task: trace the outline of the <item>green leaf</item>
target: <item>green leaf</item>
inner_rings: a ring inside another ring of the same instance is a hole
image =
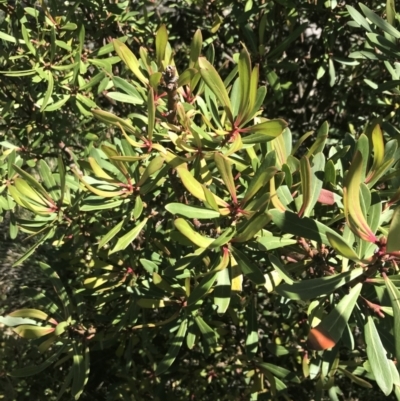
[[[286,246],[292,245],[297,243],[296,239],[281,237],[277,237],[270,235],[266,235],[268,236],[261,236],[257,238],[257,242],[260,244],[259,247],[261,250],[268,251]]]
[[[259,340],[258,333],[257,314],[254,303],[254,298],[249,303],[246,309],[245,317],[246,321],[246,340],[245,344],[246,348],[246,352],[249,357],[253,356],[257,353],[258,349],[258,344]]]
[[[234,247],[231,247],[230,249],[239,267],[243,274],[247,276],[253,283],[257,285],[261,285],[265,284],[265,278],[262,272],[257,265],[252,262],[246,255]]]
[[[386,0],[386,16],[388,23],[392,25],[393,27],[395,24],[396,18],[395,1],[396,0]]]
[[[25,309],[21,309],[11,312],[8,316],[15,317],[21,317],[37,319],[48,321],[52,323],[53,324],[58,324],[55,320],[50,318],[50,316],[46,313],[37,309],[27,308],[23,308]]]
[[[389,253],[397,251],[400,251],[400,206],[398,206],[395,210],[391,221],[388,235],[387,240],[386,251]]]
[[[29,185],[35,189],[46,199],[51,203],[49,204],[53,204],[53,200],[40,183],[33,176],[21,169],[18,165],[14,164],[13,165],[13,169],[26,180]]]
[[[192,229],[192,228],[186,220],[182,218],[177,218],[174,222],[175,227],[177,228],[180,233],[181,233],[192,242],[201,248],[208,248],[208,246],[214,241],[210,238],[208,238],[203,236]]]
[[[362,170],[363,160],[361,153],[357,150],[354,156],[349,170],[346,177],[343,192],[344,213],[348,224],[353,233],[368,242],[375,243],[377,239],[376,237],[368,225],[360,205],[360,190]]]
[[[300,174],[301,186],[302,190],[303,202],[298,214],[300,217],[303,216],[305,210],[308,206],[311,199],[311,168],[309,160],[305,155],[300,160]]]
[[[130,104],[144,104],[143,99],[137,98],[130,95],[118,92],[112,92],[107,92],[107,97],[114,100],[118,102]]]
[[[41,326],[29,325],[25,324],[15,327],[13,327],[12,330],[21,337],[27,339],[37,339],[53,332],[55,328],[52,326]]]
[[[376,381],[383,393],[387,396],[393,391],[393,379],[389,362],[386,355],[386,351],[382,344],[381,338],[376,328],[372,316],[367,316],[364,326],[365,341],[367,346],[366,349],[368,360]]]
[[[215,202],[220,206],[225,207],[229,207],[228,203],[223,200],[217,196],[211,193],[207,188],[202,186],[199,181],[198,182],[186,168],[178,166],[177,170],[180,178],[182,182],[185,187],[192,195],[200,200],[205,201],[212,205],[208,199],[207,201],[207,197],[206,193],[212,196]]]
[[[119,233],[123,226],[125,222],[125,220],[120,220],[122,221],[115,226],[105,235],[103,237],[99,242],[98,247],[98,249],[102,248],[104,246],[113,238]]]
[[[156,52],[156,56],[157,64],[161,69],[163,66],[163,62],[165,57],[166,49],[168,41],[168,34],[166,26],[163,23],[158,30],[156,34],[155,42]]]
[[[216,334],[214,330],[207,324],[201,316],[197,315],[194,318],[196,323],[199,328],[203,338],[210,347],[212,347],[216,345]]]
[[[190,47],[190,62],[189,66],[190,68],[194,67],[197,62],[200,55],[201,55],[202,43],[203,39],[202,38],[201,30],[197,29],[193,37]]]
[[[360,262],[360,260],[358,256],[355,252],[348,244],[343,238],[337,235],[333,236],[329,233],[326,234],[331,245],[334,249],[337,252],[341,255],[348,259],[358,262]]]
[[[42,271],[50,280],[55,290],[63,305],[64,309],[64,313],[65,319],[71,316],[72,312],[72,306],[67,292],[59,276],[50,266],[43,262],[39,262],[39,265]]]
[[[201,281],[194,289],[187,300],[187,306],[190,306],[195,304],[208,293],[215,281],[217,277],[216,273],[205,277],[201,280]]]
[[[13,370],[10,374],[10,376],[15,377],[25,377],[34,375],[39,373],[43,371],[53,364],[59,357],[59,355],[63,352],[64,352],[68,345],[64,345],[59,348],[57,352],[44,361],[44,362],[39,365],[28,366],[23,368]]]
[[[386,288],[390,298],[392,306],[393,312],[394,324],[393,333],[396,353],[396,357],[399,361],[400,353],[400,292],[390,279],[386,274],[383,277],[385,281]]]
[[[209,61],[203,57],[198,58],[201,76],[207,85],[216,96],[219,101],[223,106],[228,118],[233,126],[233,119],[231,102],[226,89],[222,80],[218,73]]]
[[[312,165],[310,173],[311,173],[310,177],[311,181],[310,186],[310,192],[309,201],[304,211],[304,216],[309,217],[312,213],[320,195],[322,189],[324,173],[325,165],[325,159],[324,154],[320,152],[315,154],[312,160]]]
[[[281,53],[285,51],[288,46],[300,36],[309,25],[307,24],[309,23],[304,23],[295,28],[295,29],[291,30],[289,36],[282,41],[279,45],[273,47],[266,55],[269,60],[273,59],[277,59],[281,54]]]
[[[326,234],[329,233],[333,236],[340,236],[335,231],[320,222],[307,217],[301,218],[295,213],[288,211],[283,212],[277,209],[272,209],[267,212],[271,217],[273,222],[285,233],[289,233],[297,236],[306,238],[330,246],[330,243]]]
[[[372,31],[370,26],[368,22],[362,15],[362,14],[353,7],[349,5],[346,5],[346,7],[350,15],[359,26],[361,26],[369,32],[371,32]]]
[[[127,46],[118,39],[113,39],[113,45],[116,52],[121,59],[128,67],[134,74],[143,84],[148,85],[148,80],[143,74],[140,69],[140,65],[138,60],[134,54],[130,50]]]
[[[271,254],[270,253],[269,258],[269,259],[274,269],[278,272],[280,276],[287,284],[291,285],[295,282],[294,281],[290,276],[290,274],[285,267],[281,261],[275,256]]]
[[[89,349],[82,342],[74,341],[72,347],[73,351],[72,362],[72,379],[71,394],[75,400],[78,400],[84,389],[85,383],[87,381],[89,373],[89,368],[88,363],[85,363],[85,359],[89,357]]]
[[[51,227],[46,229],[46,230],[43,234],[42,238],[32,246],[21,256],[13,263],[12,267],[15,267],[20,265],[21,264],[33,254],[38,246],[45,242],[48,238],[54,235],[54,228]]]
[[[161,156],[157,156],[152,159],[148,165],[137,183],[137,186],[142,187],[144,183],[148,180],[149,177],[161,169],[164,163],[165,159]]]
[[[362,287],[362,283],[358,283],[350,290],[331,311],[317,326],[311,329],[308,338],[308,344],[311,349],[318,350],[323,350],[331,348],[336,345],[341,338],[360,294]]]
[[[288,381],[295,383],[300,384],[301,382],[298,376],[292,372],[284,368],[270,363],[262,362],[256,362],[256,365],[263,369],[264,369],[270,372],[275,376],[283,380]]]
[[[28,48],[31,53],[35,56],[36,54],[36,50],[34,46],[33,46],[29,36],[29,34],[24,24],[20,24],[22,36],[23,37],[25,44]]]
[[[144,220],[137,225],[131,230],[122,237],[118,239],[117,243],[115,246],[109,253],[110,254],[126,249],[127,246],[135,240],[140,233],[142,229],[143,229],[147,222],[148,218],[145,218]]]
[[[191,206],[179,203],[170,203],[165,206],[166,210],[173,214],[175,214],[192,219],[212,219],[220,217],[220,213],[214,210],[207,209],[195,206]]]
[[[359,5],[365,16],[373,23],[385,32],[391,36],[397,39],[400,39],[400,32],[393,27],[392,25],[381,18],[366,6],[364,4],[360,3],[359,4]]]
[[[271,220],[270,216],[265,213],[261,212],[256,212],[250,219],[239,224],[237,227],[238,234],[232,239],[232,242],[245,242],[249,241],[255,237]]]
[[[222,246],[226,244],[231,241],[231,239],[235,236],[236,232],[236,227],[234,226],[230,226],[221,233],[209,246],[211,248],[217,248]]]
[[[175,360],[179,352],[186,334],[188,322],[186,318],[181,323],[177,332],[167,352],[163,359],[158,365],[155,372],[156,375],[160,375],[166,372]]]
[[[373,164],[366,180],[367,184],[382,164],[384,160],[385,152],[383,135],[379,125],[377,124],[372,131],[371,135],[372,139],[373,149],[374,153]]]
[[[163,308],[170,305],[177,304],[173,301],[159,299],[141,298],[136,301],[136,304],[142,308],[149,309]]]
[[[242,140],[243,144],[248,144],[263,143],[272,140],[282,134],[283,130],[287,127],[287,123],[284,120],[278,119],[274,120],[271,120],[255,125],[241,129],[241,132],[247,134],[249,133],[253,135],[242,136]]]
[[[115,87],[124,91],[126,94],[131,96],[131,98],[135,99],[135,104],[143,104],[144,102],[142,98],[136,88],[125,80],[117,76],[113,76],[112,79],[113,82]],[[110,96],[111,91],[106,94]],[[119,99],[114,99],[117,100]]]
[[[239,102],[238,113],[236,123],[239,127],[242,121],[246,120],[247,116],[247,112],[249,108],[249,102],[251,78],[251,63],[250,54],[244,46],[240,53],[238,62],[239,82],[239,87],[240,89],[239,94],[240,104]]]
[[[285,283],[278,286],[276,290],[280,295],[293,300],[307,300],[330,294],[335,290],[350,282],[364,273],[363,268],[356,268],[356,269],[335,275],[297,282],[291,285]]]
[[[265,159],[250,182],[244,197],[241,202],[242,207],[257,194],[259,190],[269,183],[271,179],[278,171],[277,167],[272,166],[268,167],[264,166],[264,162],[268,159]]]
[[[154,96],[154,92],[153,88],[149,88],[148,93],[147,109],[148,113],[147,135],[147,139],[151,142],[152,140],[155,123],[156,105],[155,106]]]
[[[50,194],[52,198],[58,200],[60,197],[60,192],[57,188],[57,185],[55,179],[51,170],[48,164],[42,159],[39,162],[39,171],[45,185],[49,190]]]
[[[214,305],[218,306],[217,313],[220,314],[224,314],[227,310],[229,306],[231,297],[231,283],[229,270],[230,269],[226,268],[217,272],[216,277],[217,284],[216,285],[213,293],[214,297]]]
[[[48,84],[44,99],[41,105],[40,112],[43,112],[45,109],[53,93],[54,85],[54,80],[51,71],[47,70],[46,72]]]
[[[233,203],[237,205],[237,201],[236,190],[235,185],[232,173],[232,169],[230,164],[228,160],[224,156],[219,153],[214,153],[214,160],[218,169],[219,173],[231,196]]]
[[[16,38],[2,31],[0,31],[0,39],[13,43],[16,43]]]
[[[38,321],[31,319],[19,317],[13,317],[9,315],[4,317],[0,315],[0,323],[6,325],[6,326],[11,327],[22,325],[36,325]]]

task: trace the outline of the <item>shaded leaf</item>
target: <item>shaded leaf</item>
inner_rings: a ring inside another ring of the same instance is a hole
[[[158,365],[155,372],[156,375],[160,375],[166,372],[175,360],[178,354],[180,349],[183,342],[184,337],[186,333],[188,322],[185,318],[181,323],[177,332],[166,354],[163,359]]]
[[[356,269],[335,275],[296,282],[291,285],[285,283],[278,286],[276,290],[280,295],[293,300],[307,300],[332,293],[335,290],[350,282],[364,273],[363,268],[356,268]]]

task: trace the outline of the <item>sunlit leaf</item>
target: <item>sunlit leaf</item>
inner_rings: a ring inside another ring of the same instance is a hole
[[[399,358],[400,354],[400,292],[388,276],[385,273],[384,278],[387,292],[391,301],[393,311],[394,325],[393,329],[394,339],[396,354],[396,358]]]
[[[143,74],[140,69],[140,65],[138,60],[136,57],[124,43],[117,39],[113,39],[113,45],[115,50],[118,55],[139,80],[144,84],[148,85],[148,80]]]
[[[331,311],[327,316],[323,318],[322,322],[315,327],[311,329],[308,338],[308,343],[311,349],[318,350],[323,350],[331,348],[340,340],[346,327],[347,323],[354,308],[362,288],[362,283],[359,283],[351,289],[349,293],[344,296],[340,301]]]
[[[360,205],[360,191],[362,168],[363,159],[360,152],[357,151],[354,157],[346,177],[343,198],[345,217],[350,229],[352,230],[354,234],[369,242],[376,242],[376,237],[368,225]]]
[[[233,124],[232,106],[226,89],[223,82],[218,73],[212,65],[207,59],[203,57],[199,57],[198,61],[201,75],[207,85],[215,95],[222,105],[223,106],[229,120]]]
[[[155,42],[156,52],[156,57],[157,63],[159,67],[162,67],[165,56],[166,48],[168,41],[168,34],[166,26],[163,23],[158,30],[156,34]]]
[[[52,326],[40,326],[28,325],[24,324],[16,327],[13,327],[12,330],[21,337],[27,339],[36,339],[51,333],[56,329]]]
[[[373,320],[373,317],[367,315],[364,327],[365,333],[366,350],[369,362],[376,381],[383,393],[387,396],[393,391],[393,380],[390,367],[385,348],[383,347],[381,339]]]

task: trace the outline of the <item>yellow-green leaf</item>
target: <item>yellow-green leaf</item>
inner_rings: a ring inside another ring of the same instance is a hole
[[[25,325],[19,325],[21,326],[13,327],[12,330],[21,337],[27,339],[36,339],[44,336],[51,333],[55,330],[53,326],[47,326],[41,327],[43,326]]]
[[[398,206],[394,211],[390,226],[388,235],[387,239],[386,250],[388,253],[398,251],[400,251],[400,206]],[[399,335],[400,337],[400,332]]]
[[[237,119],[236,120],[236,125],[240,126],[241,122],[245,120],[247,116],[247,112],[249,109],[249,99],[251,79],[251,63],[250,54],[244,46],[240,53],[238,63],[239,80],[240,90],[240,99]]]
[[[229,162],[224,156],[219,153],[214,153],[214,160],[218,169],[219,173],[231,196],[233,203],[237,204],[236,190],[233,178],[231,166]]]
[[[233,121],[232,108],[229,96],[225,86],[221,78],[218,73],[209,61],[203,57],[199,57],[199,62],[200,72],[202,77],[207,85],[216,96],[224,108],[228,118],[233,126]]]
[[[397,360],[400,360],[400,301],[400,292],[390,279],[385,273],[383,276],[388,294],[391,301],[394,321],[393,330],[394,346],[395,344],[396,356]]]
[[[21,309],[14,311],[9,314],[9,316],[16,317],[22,317],[38,319],[43,320],[47,320],[53,324],[57,324],[57,322],[53,319],[46,313],[37,309],[25,308],[26,309]]]
[[[154,92],[153,88],[149,88],[148,93],[148,104],[147,102],[148,110],[148,122],[147,133],[148,137],[147,139],[151,142],[152,140],[155,122],[156,106],[154,100]]]
[[[168,34],[166,26],[163,23],[158,30],[156,34],[155,44],[156,50],[156,58],[159,68],[162,68],[166,50],[166,48],[168,41]]]
[[[148,85],[148,80],[143,74],[140,69],[140,65],[138,60],[134,54],[130,50],[126,45],[117,39],[113,39],[113,45],[116,52],[121,59],[142,83]]]
[[[182,234],[192,242],[201,248],[207,248],[213,241],[213,239],[205,237],[193,230],[193,229],[186,220],[182,218],[179,218],[174,221],[175,226],[178,230]]]
[[[193,68],[197,62],[200,55],[201,55],[202,41],[202,35],[200,29],[197,29],[195,33],[192,40],[190,48],[190,59],[189,68]]]
[[[345,184],[343,190],[343,200],[345,217],[348,224],[353,233],[368,242],[376,242],[376,237],[368,225],[360,205],[360,190],[363,160],[360,151],[356,151],[356,152],[345,180]]]
[[[365,181],[367,183],[369,182],[380,167],[384,160],[384,154],[385,152],[383,135],[380,126],[377,124],[374,128],[371,135],[372,137],[372,142],[374,154],[373,159],[373,164],[367,177]]]
[[[112,254],[119,251],[123,250],[131,243],[135,240],[142,230],[146,224],[148,219],[149,218],[146,218],[136,226],[122,237],[118,239],[117,243],[113,249],[111,250],[109,254]]]

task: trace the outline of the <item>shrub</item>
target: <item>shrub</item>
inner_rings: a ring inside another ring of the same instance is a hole
[[[232,54],[232,65],[216,70],[216,47],[204,44],[202,31],[195,31],[186,59],[169,45],[167,24],[159,25],[151,48],[147,46],[146,1],[143,15],[130,26],[132,11],[125,5],[98,6],[99,15],[92,14],[93,25],[88,24],[86,2],[77,2],[66,16],[53,17],[45,3],[40,8],[14,8],[25,48],[1,57],[7,66],[2,92],[12,97],[2,104],[2,117],[9,127],[2,154],[0,208],[10,216],[10,236],[15,240],[20,230],[36,241],[13,265],[21,265],[39,249],[51,253],[47,260],[37,262],[48,283],[45,291],[31,287],[22,288],[20,293],[30,298],[30,304],[4,315],[0,321],[24,339],[32,340],[32,353],[25,358],[28,363],[6,372],[18,379],[53,368],[58,382],[45,394],[55,398],[97,395],[103,382],[107,399],[274,399],[302,391],[305,399],[311,397],[304,384],[315,381],[316,399],[339,399],[344,378],[369,389],[374,381],[386,396],[392,393],[399,399],[400,380],[396,364],[400,354],[398,268],[399,251],[398,166],[399,153],[395,127],[382,118],[366,124],[363,133],[332,141],[328,122],[322,122],[316,131],[294,136],[285,119],[267,119],[262,107],[269,104],[264,78],[274,85],[275,100],[279,99],[278,77],[270,65],[264,65],[263,42],[250,52],[244,44]],[[400,34],[394,27],[394,11],[388,23],[361,4],[363,15],[350,5],[346,15],[371,33],[367,37],[384,53],[380,57],[394,79],[377,89],[397,94],[392,45]],[[136,48],[126,35],[92,51],[84,40],[101,41],[106,33],[94,31],[101,21],[103,31],[141,29]],[[247,12],[261,27],[271,19],[273,6],[259,7],[260,15],[253,12],[252,2],[246,2]],[[280,67],[282,53],[307,27],[300,24],[282,46],[270,51]],[[18,40],[2,31],[0,37],[12,44]],[[332,85],[335,72],[331,58],[328,62]],[[16,81],[25,82],[29,89],[18,91]],[[247,37],[255,39],[251,24],[247,26]],[[33,40],[35,22],[41,28]],[[287,108],[285,104],[274,109],[275,114]],[[221,23],[216,15],[213,29]],[[86,26],[94,29],[87,37]]]

